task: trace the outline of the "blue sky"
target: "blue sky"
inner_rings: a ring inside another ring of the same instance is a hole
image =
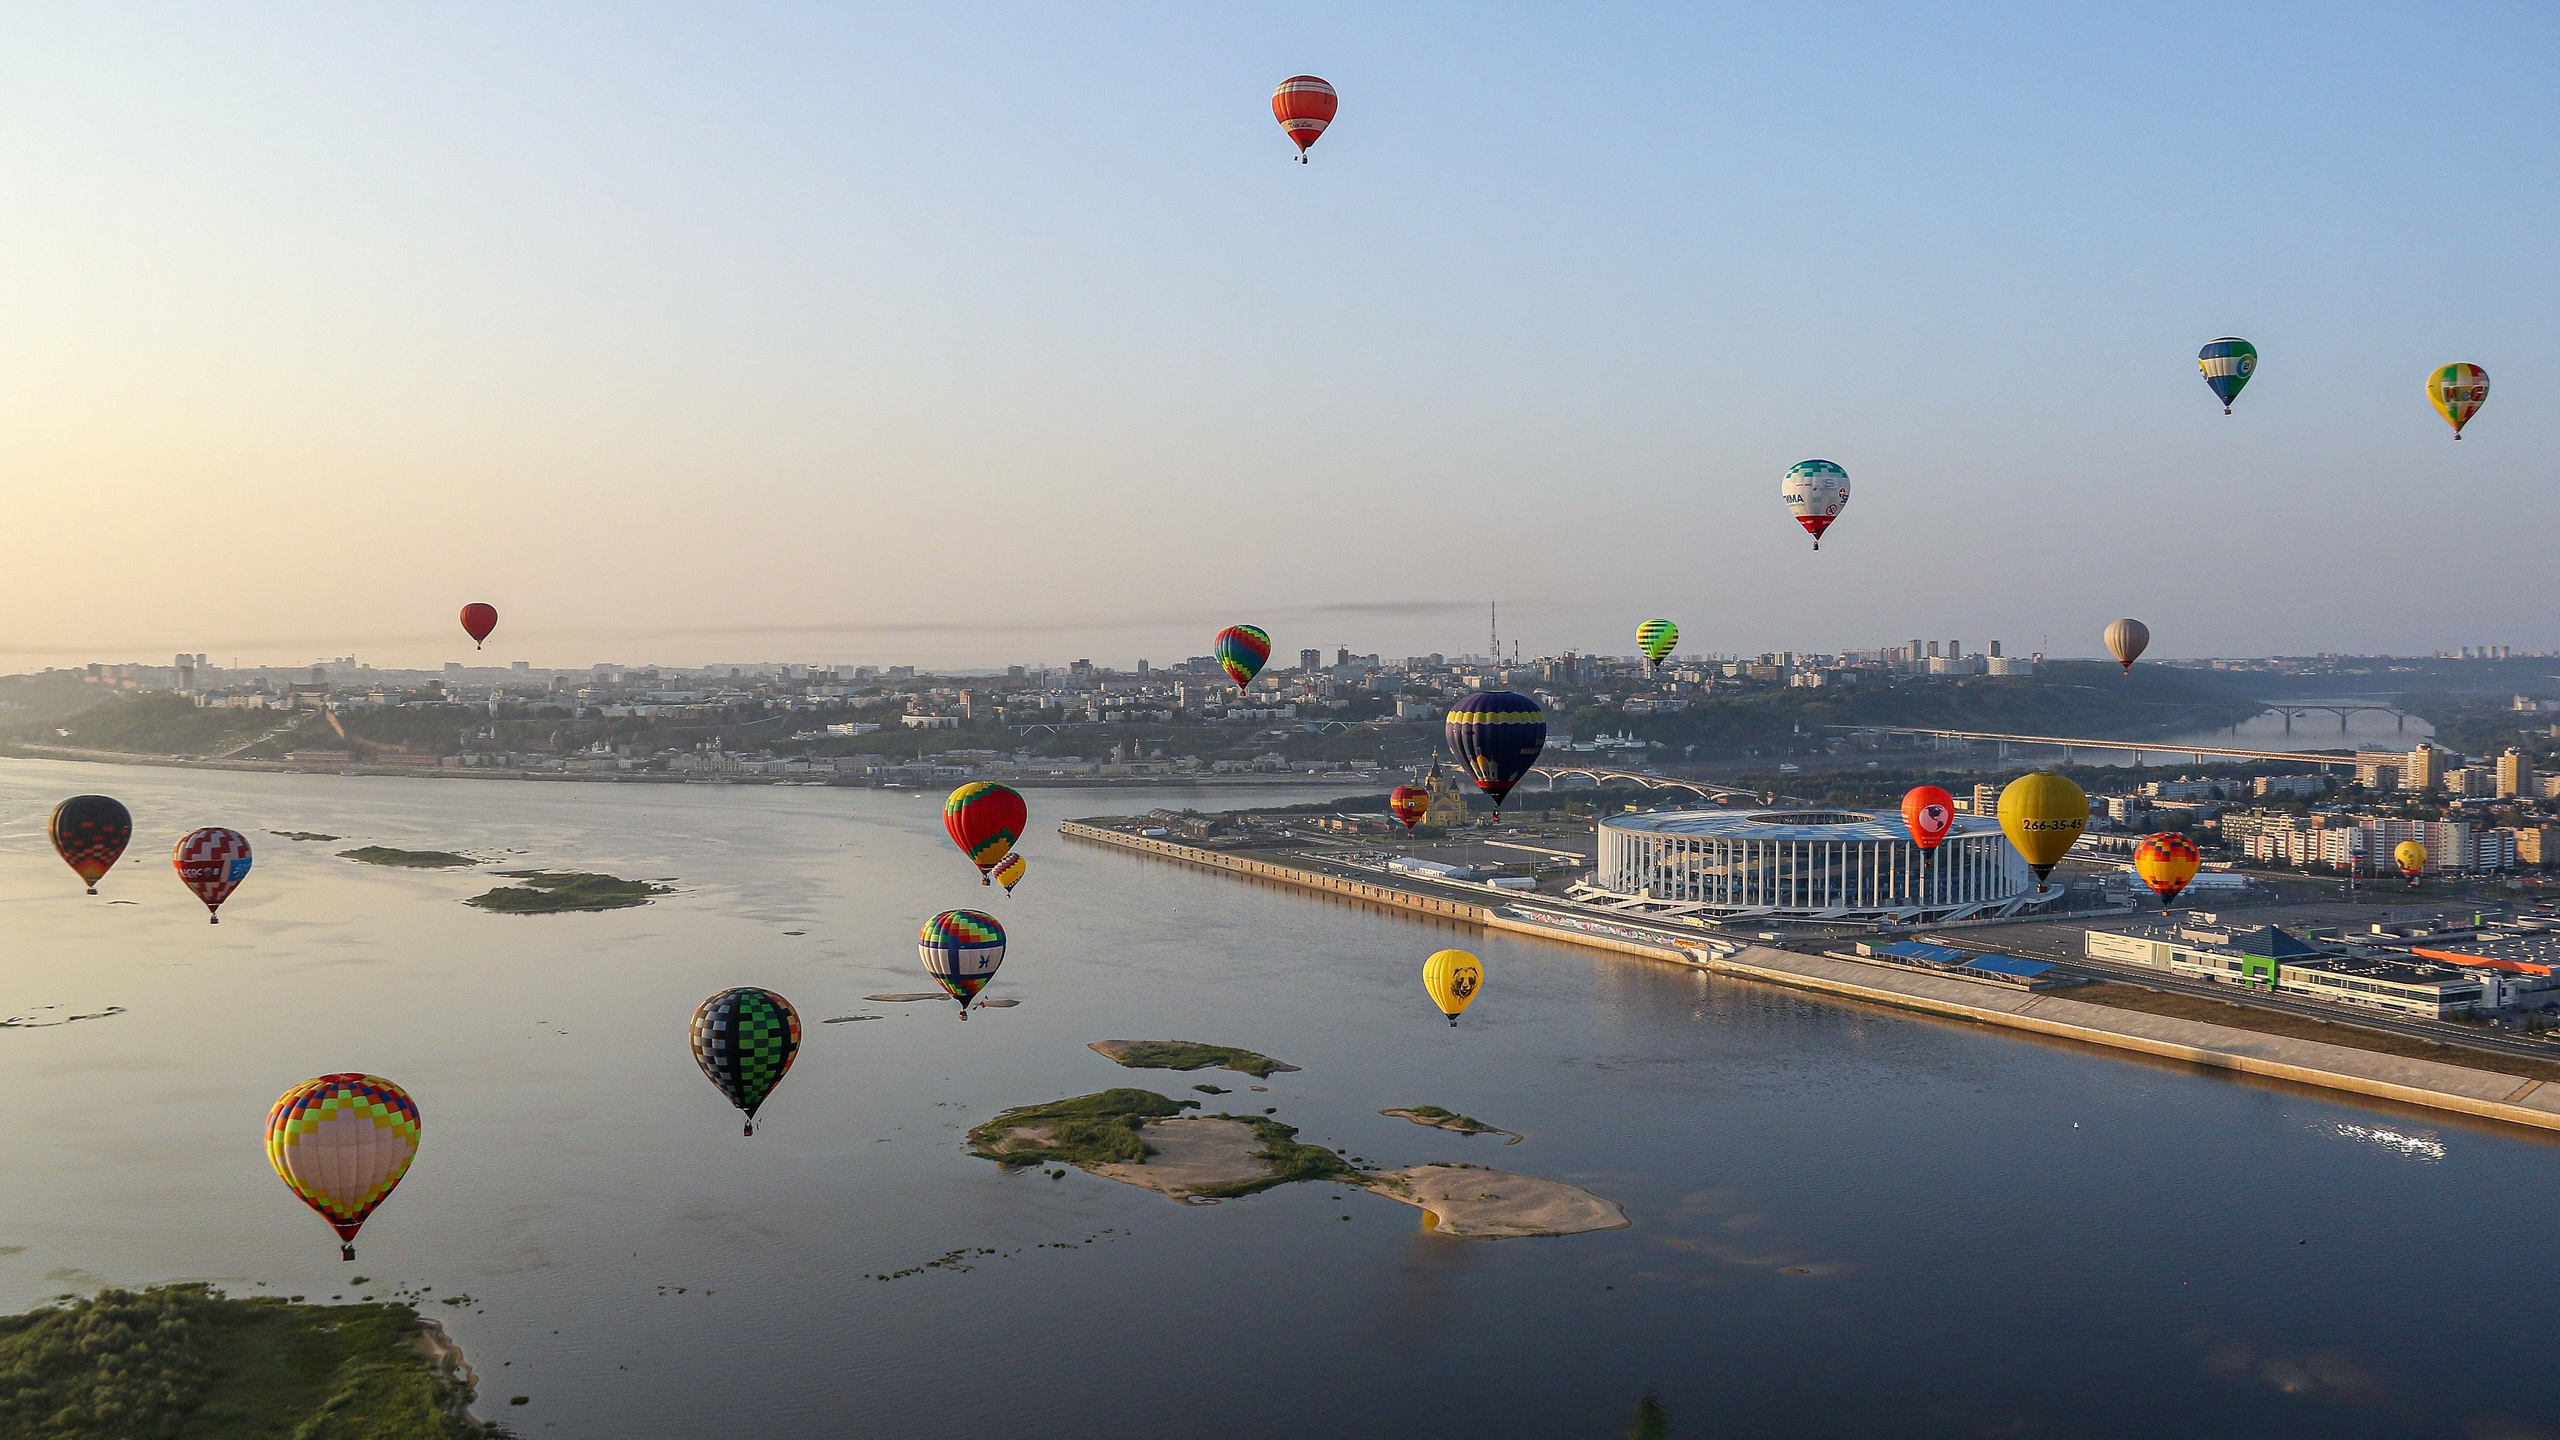
[[[451,612],[485,598],[506,615],[493,654],[544,663],[762,657],[964,663],[1195,655],[1230,620],[1260,620],[1279,643],[1403,653],[1475,648],[1489,597],[1527,650],[1626,650],[1637,619],[1675,618],[1692,650],[1831,649],[1933,635],[2085,655],[2114,615],[2144,617],[2162,655],[2560,645],[2544,584],[2554,527],[2553,13],[2541,7],[1801,7],[935,7],[450,7],[365,13],[207,6],[21,13],[0,26],[0,441],[14,503],[0,546],[0,664],[203,650],[285,662],[353,651],[390,664],[460,658]],[[1817,556],[1776,500],[1786,466],[1819,455],[1849,469],[1853,504]],[[1343,114],[1302,168],[1268,113],[1270,86],[1303,71],[1338,85]],[[2494,395],[2459,445],[2423,402],[2426,371],[2452,359],[2486,366]],[[2195,348],[2224,333],[2255,341],[2263,369],[2227,420],[2194,371]]]

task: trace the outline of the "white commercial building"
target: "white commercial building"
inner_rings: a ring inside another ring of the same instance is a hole
[[[1920,850],[1897,814],[1848,811],[1750,811],[1688,810],[1619,816],[1600,821],[1598,864],[1589,897],[1653,901],[1706,912],[1830,919],[1946,919],[2023,909],[2036,898],[2035,882],[1994,819],[1963,815],[1935,850]]]

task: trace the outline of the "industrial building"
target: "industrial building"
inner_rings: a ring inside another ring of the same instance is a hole
[[[2016,913],[2039,901],[2025,864],[1992,819],[1961,814],[1940,846],[1927,852],[1915,846],[1900,816],[1881,812],[1780,810],[1684,810],[1624,815],[1601,820],[1595,880],[1574,893],[1600,903],[1643,901],[1657,913],[1834,920],[1908,921]]]
[[[2199,914],[2200,925],[2147,925],[2123,931],[2085,931],[2084,950],[2093,959],[2151,967],[2193,979],[2203,979],[2433,1019],[2446,1019],[2509,1008],[2537,1008],[2544,998],[2560,999],[2560,986],[2551,986],[2548,970],[2538,977],[2495,975],[2476,960],[2461,960],[2434,950],[2384,955],[2316,930],[2298,938],[2276,926],[2221,927]]]

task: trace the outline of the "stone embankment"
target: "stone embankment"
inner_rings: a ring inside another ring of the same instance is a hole
[[[1657,944],[1637,928],[1571,915],[1552,905],[1490,908],[1068,822],[1061,834],[1209,868],[1361,900],[1422,915],[1702,968],[1707,971],[1949,1018],[1987,1024],[2427,1108],[2560,1132],[2560,1085],[2437,1062],[2074,1001],[2064,993],[2030,993],[1861,962],[1727,942],[1694,942],[1663,935]]]

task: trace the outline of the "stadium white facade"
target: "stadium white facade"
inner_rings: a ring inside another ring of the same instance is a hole
[[[1992,819],[1962,815],[1934,852],[1917,848],[1898,814],[1830,810],[1685,810],[1619,816],[1601,820],[1595,881],[1577,888],[1577,898],[1655,914],[1842,920],[1943,920],[2019,912],[2040,900],[2025,863]]]

